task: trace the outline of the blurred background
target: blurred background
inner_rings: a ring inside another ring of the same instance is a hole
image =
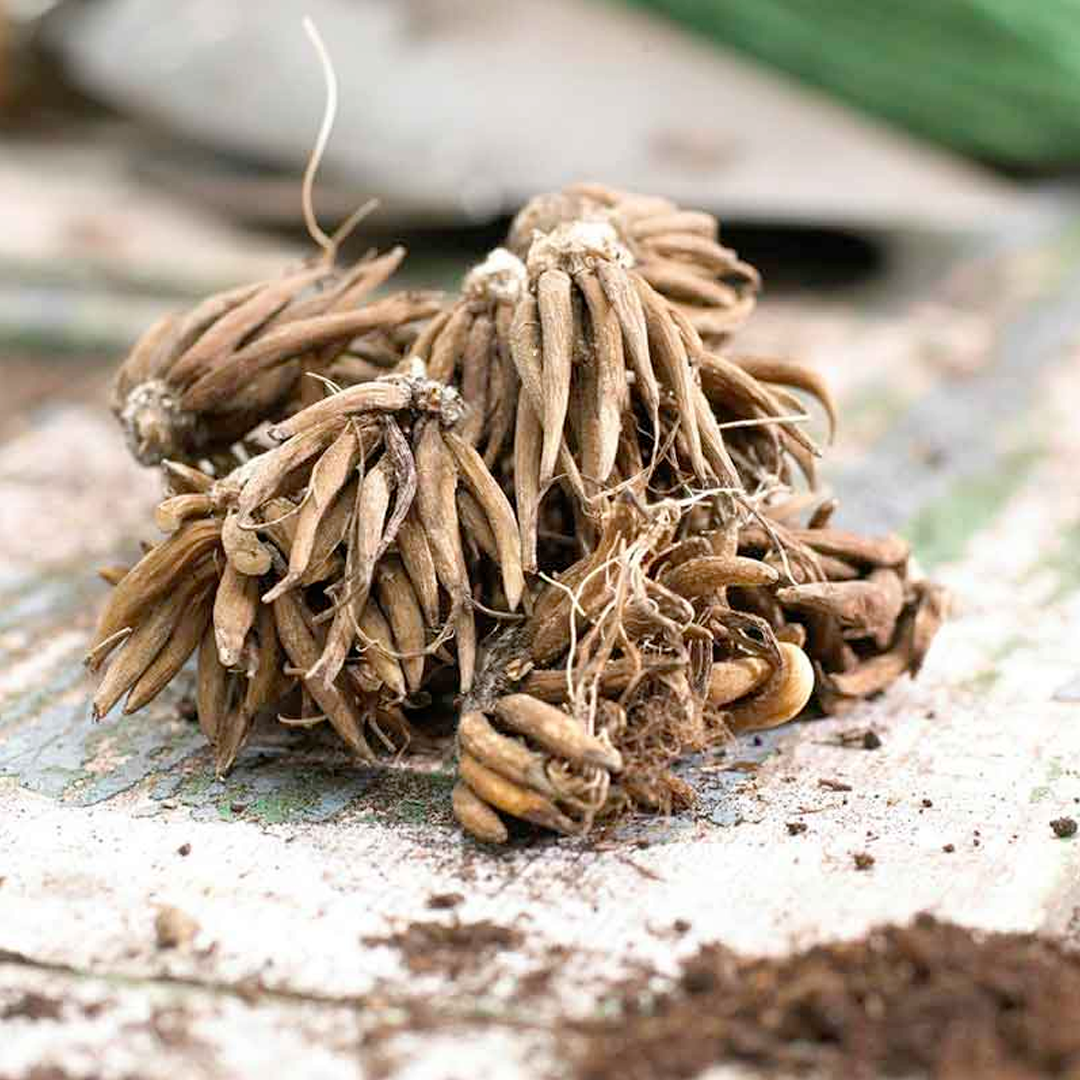
[[[402,240],[411,248],[404,281],[453,287],[465,265],[498,242],[514,209],[533,193],[584,178],[665,195],[719,215],[725,240],[766,273],[765,317],[786,299],[828,310],[839,295],[850,305],[901,288],[929,293],[957,247],[979,237],[1034,228],[1068,193],[1070,171],[1080,158],[1080,3],[1075,0],[529,0],[0,0],[0,361],[10,373],[1,422],[16,424],[27,402],[57,392],[72,393],[125,349],[156,313],[237,281],[258,278],[311,251],[302,230],[299,182],[325,107],[323,75],[300,20],[310,14],[325,39],[340,81],[340,106],[316,189],[317,211],[326,228],[372,195],[382,204],[351,242],[356,248]],[[939,332],[963,353],[965,323],[940,317]]]

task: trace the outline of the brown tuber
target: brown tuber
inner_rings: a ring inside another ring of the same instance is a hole
[[[830,440],[840,412],[820,374],[795,360],[730,352],[730,337],[753,312],[759,273],[719,242],[715,218],[662,199],[580,184],[533,200],[515,218],[505,243],[465,276],[457,299],[412,292],[371,299],[405,257],[401,248],[338,268],[337,243],[308,222],[324,254],[278,278],[223,292],[150,328],[118,371],[113,406],[136,459],[161,469],[168,491],[153,517],[163,536],[134,564],[101,571],[113,589],[91,644],[87,665],[104,671],[92,706],[95,719],[150,703],[195,655],[198,718],[221,775],[234,765],[261,714],[293,726],[330,725],[358,761],[431,742],[439,701],[455,700],[458,776],[451,805],[464,831],[482,843],[506,843],[512,819],[568,835],[586,835],[596,821],[632,810],[674,811],[692,803],[694,790],[671,770],[680,757],[798,717],[812,703],[829,713],[917,672],[946,611],[944,592],[911,574],[907,544],[895,537],[866,537],[833,527],[834,502],[815,493],[818,446],[805,424],[820,409]]]

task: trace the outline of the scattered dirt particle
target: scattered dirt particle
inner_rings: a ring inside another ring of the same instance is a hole
[[[162,1046],[174,1049],[190,1046],[193,1042],[190,1031],[191,1015],[187,1010],[181,1007],[158,1007],[153,1010],[148,1021],[150,1028]]]
[[[642,877],[654,881],[664,881],[663,877],[650,868],[639,863],[625,856],[620,856],[619,861],[632,869]]]
[[[530,1001],[549,995],[552,991],[552,983],[564,972],[575,952],[567,945],[555,944],[546,947],[542,961],[540,965],[528,971],[518,979],[514,992],[515,999],[519,1001]]]
[[[190,855],[192,848],[191,843],[183,843],[177,850],[177,854],[183,857]]]
[[[194,699],[190,697],[183,697],[177,703],[177,713],[180,718],[192,722],[197,721],[198,716],[196,703]]]
[[[50,1020],[57,1020],[61,1018],[63,1009],[61,1001],[36,992],[30,991],[23,994],[0,1009],[0,1020],[25,1019],[33,1021]]]
[[[434,894],[429,897],[426,905],[429,909],[436,910],[444,910],[451,909],[460,905],[465,899],[463,895],[455,892],[448,893]]]
[[[522,933],[514,928],[500,926],[487,920],[471,923],[456,920],[450,923],[432,922],[414,922],[393,934],[383,937],[364,937],[363,944],[370,946],[389,946],[397,949],[409,970],[415,974],[440,973],[454,980],[462,974],[483,968],[495,953],[521,946],[524,939]]]
[[[679,918],[674,921],[672,925],[672,931],[679,936],[685,935],[691,928],[691,923],[685,919]]]
[[[242,1000],[249,1004],[256,1004],[263,998],[266,989],[265,982],[260,974],[254,973],[244,977],[234,984],[232,988]]]
[[[871,729],[860,729],[856,730],[840,733],[836,740],[840,746],[873,750],[879,749],[883,744],[881,739],[876,732]]]
[[[933,804],[932,800],[928,798],[924,798],[921,803],[922,807],[926,809],[932,808]]]
[[[943,845],[943,852],[948,853],[955,853],[955,845],[951,843]]]
[[[794,836],[806,833],[808,828],[807,824],[804,822],[796,821],[786,822],[786,828],[789,835]]]
[[[191,943],[199,931],[199,925],[194,918],[177,908],[169,905],[159,908],[154,924],[156,944],[159,949],[182,948]]]
[[[850,792],[853,790],[852,786],[842,781],[831,778],[819,778],[818,782],[818,786],[828,790],[839,792]]]
[[[546,996],[550,991],[552,981],[557,973],[555,969],[545,965],[527,972],[519,978],[515,988],[515,996],[518,1000],[527,1001]]]
[[[1070,817],[1061,817],[1050,822],[1050,826],[1055,836],[1061,839],[1065,839],[1070,838],[1076,835],[1078,831],[1078,825],[1076,820]]]
[[[860,871],[866,871],[871,869],[875,864],[876,860],[872,855],[866,852],[858,852],[853,854],[853,860],[856,869]]]
[[[886,926],[852,942],[820,945],[786,958],[746,958],[717,945],[706,946],[683,964],[682,975],[669,990],[642,1004],[644,985],[628,988],[612,1015],[579,1026],[583,1039],[575,1057],[574,1080],[664,1080],[693,1077],[714,1064],[747,1063],[766,1075],[796,1071],[836,1077],[929,1075],[939,1080],[1073,1077],[1080,1066],[1080,956],[1058,943],[1031,935],[978,933],[922,915],[910,927]]]

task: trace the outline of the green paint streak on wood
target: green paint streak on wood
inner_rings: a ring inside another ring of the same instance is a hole
[[[254,793],[248,784],[226,784],[226,794],[215,802],[218,817],[225,821],[252,821],[269,825],[304,820],[316,809],[321,793],[318,779],[307,783],[301,782],[300,789],[288,787],[252,798]]]
[[[313,794],[307,795],[292,795],[284,793],[276,793],[255,800],[247,809],[246,814],[254,817],[266,824],[278,824],[298,818],[315,803],[317,796]]]
[[[350,799],[350,807],[360,812],[359,822],[385,826],[425,826],[449,823],[451,790],[456,778],[451,772],[410,772],[403,769],[389,768],[377,773],[369,789],[359,792]],[[253,785],[226,781],[224,794],[217,798],[215,804],[219,819],[227,821],[245,820],[270,825],[323,818],[316,812],[323,797],[326,778],[315,774],[255,796]]]
[[[243,817],[248,820],[255,819],[264,824],[279,824],[303,819],[312,813],[318,805],[321,795],[321,785],[316,777],[309,781],[305,779],[295,788],[276,791],[258,797],[245,807]]]
[[[426,826],[452,823],[450,796],[456,775],[449,771],[412,771],[396,768],[385,770],[371,789],[355,800],[352,806],[366,817],[371,816],[381,825]]]
[[[287,755],[266,762],[257,748],[252,747],[244,753],[234,773],[222,780],[215,775],[208,750],[201,746],[199,752],[192,757],[189,770],[180,775],[166,773],[158,778],[152,793],[153,798],[190,808],[196,818],[215,818],[226,821],[248,821],[271,826],[294,821],[325,821],[334,817],[363,792],[370,781],[364,771],[353,772],[311,761],[304,767],[289,765]]]
[[[958,685],[958,689],[965,690],[980,696],[990,693],[1001,680],[1002,672],[995,667],[989,667],[978,672]]]
[[[1080,258],[1080,217],[1069,217],[1063,224],[1059,233],[1049,244],[1045,250],[1048,260],[1045,279],[1042,283],[1043,287],[1050,289],[1059,287],[1066,280]]]
[[[846,447],[865,447],[879,437],[919,399],[917,394],[882,377],[870,380],[856,388],[844,398],[842,406],[842,441]]]
[[[85,680],[85,670],[80,663],[63,669],[58,675],[27,691],[13,691],[0,698],[0,741],[2,741],[5,726],[12,727],[18,722],[36,717],[51,703]]]
[[[1029,636],[1019,633],[1014,633],[1009,635],[995,646],[987,655],[987,663],[985,667],[957,685],[958,689],[967,691],[979,695],[985,695],[995,688],[1003,676],[1001,666],[1002,662],[1013,657],[1019,651],[1031,647],[1033,643]]]
[[[1054,756],[1050,761],[1044,784],[1038,786],[1033,789],[1029,797],[1029,802],[1034,803],[1042,801],[1050,797],[1053,793],[1053,785],[1066,774],[1062,758]]]
[[[1063,529],[1057,547],[1041,559],[1037,565],[1031,568],[1025,576],[1024,580],[1029,581],[1037,577],[1048,576],[1051,583],[1051,588],[1045,601],[1054,605],[1080,588],[1080,519]]]
[[[1036,463],[1044,456],[1046,450],[1029,446],[1006,454],[985,471],[959,479],[946,493],[923,508],[908,524],[903,531],[923,565],[930,568],[957,561],[964,555],[971,540],[978,532],[992,524],[1009,498],[1021,489]]]

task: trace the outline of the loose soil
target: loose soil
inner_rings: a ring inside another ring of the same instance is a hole
[[[417,921],[386,937],[365,937],[362,942],[369,946],[390,946],[398,950],[404,963],[413,974],[437,973],[453,979],[484,966],[496,952],[519,947],[524,939],[520,931],[485,920],[471,923],[460,922]]]
[[[1061,839],[1067,839],[1076,835],[1078,831],[1078,825],[1075,819],[1067,817],[1051,820],[1050,824],[1055,836]]]
[[[922,915],[909,927],[887,926],[849,943],[822,945],[783,959],[741,957],[718,945],[707,945],[685,962],[676,985],[658,997],[649,995],[647,980],[622,991],[617,1017],[581,1026],[582,1041],[574,1080],[665,1080],[692,1077],[714,1063],[741,1062],[767,1071],[810,1072],[845,1078],[926,1075],[942,1080],[978,1077],[998,1080],[1043,1077],[1080,1078],[1080,955],[1053,941],[1022,934],[980,934]]]
[[[569,945],[552,945],[537,954],[521,930],[487,921],[417,921],[364,944],[396,948],[410,973],[488,979],[500,955],[511,949],[539,962],[520,979],[506,1015],[497,1008],[470,1009],[468,982],[444,999],[426,986],[393,1001],[394,1020],[372,1025],[357,1048],[368,1076],[389,1076],[399,1063],[392,1053],[398,1035],[506,1026],[550,1038],[559,1080],[689,1080],[713,1065],[742,1064],[769,1076],[808,1073],[835,1078],[930,1077],[934,1080],[1033,1080],[1044,1077],[1080,1080],[1080,951],[1060,941],[1029,934],[981,933],[922,914],[907,926],[886,925],[852,941],[824,944],[784,957],[746,957],[717,944],[704,945],[683,961],[675,977],[640,963],[628,979],[595,989],[596,1003],[587,1016],[567,1012],[561,998],[561,978],[577,968],[581,955]],[[62,1002],[41,994],[27,993],[0,1006],[2,1020],[59,1020]],[[176,1046],[188,1040],[187,1017],[181,1010],[155,1010],[149,1025],[163,1043]],[[692,929],[682,921],[654,933],[675,938]],[[370,1012],[373,1001],[349,1001],[362,1013]],[[16,953],[0,957],[25,964]]]
[[[4,1006],[0,1006],[0,1020],[25,1019],[33,1021],[48,1020],[59,1020],[63,1013],[63,1002],[33,991],[24,993],[14,1001]]]

